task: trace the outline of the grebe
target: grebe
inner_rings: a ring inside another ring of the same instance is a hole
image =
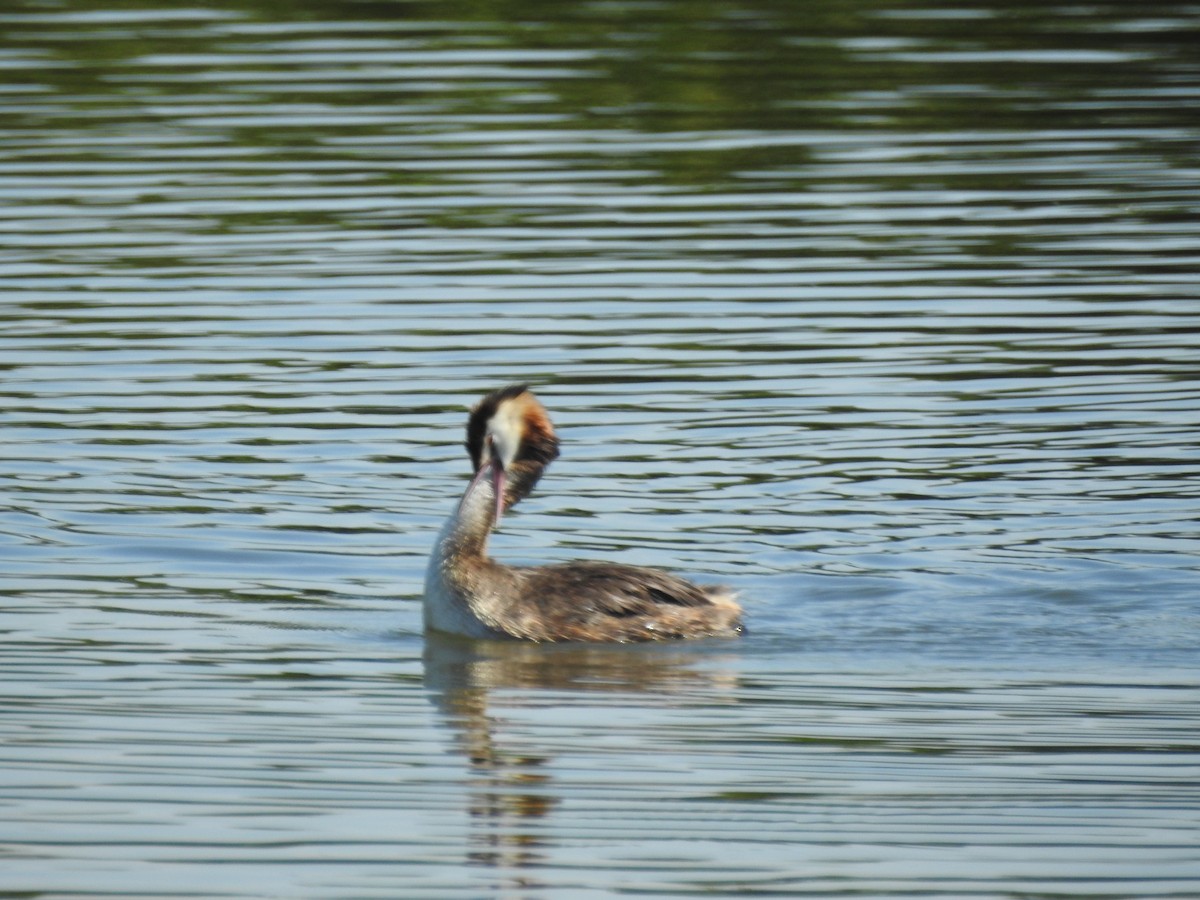
[[[525,385],[512,385],[489,394],[470,411],[466,444],[475,473],[456,509],[443,526],[427,569],[423,614],[427,629],[479,638],[509,637],[534,641],[625,642],[740,635],[742,610],[727,587],[697,585],[656,569],[594,561],[579,561],[537,567],[510,567],[487,557],[487,539],[504,512],[528,495],[558,453],[558,442],[546,410]]]

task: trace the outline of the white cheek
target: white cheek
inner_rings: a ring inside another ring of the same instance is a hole
[[[507,468],[514,462],[519,446],[519,436],[521,424],[519,418],[510,407],[502,407],[488,423],[488,433],[492,439],[496,453],[504,467]]]

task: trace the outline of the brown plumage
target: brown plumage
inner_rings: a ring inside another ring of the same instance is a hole
[[[475,473],[456,511],[446,523],[431,558],[426,578],[425,619],[427,628],[475,637],[510,637],[536,641],[624,642],[735,635],[741,633],[741,610],[732,591],[720,586],[699,586],[657,569],[602,562],[583,561],[539,567],[509,567],[487,557],[487,538],[504,512],[528,495],[558,453],[558,441],[545,409],[524,384],[493,391],[473,408],[468,421],[466,445]]]

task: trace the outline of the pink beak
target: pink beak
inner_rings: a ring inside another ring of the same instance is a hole
[[[491,470],[493,488],[495,499],[495,519],[493,527],[498,524],[502,516],[504,504],[504,497],[506,482],[506,475],[502,465],[497,460],[490,460],[481,466],[474,476],[468,488],[467,495],[473,490],[483,478],[488,470]]]

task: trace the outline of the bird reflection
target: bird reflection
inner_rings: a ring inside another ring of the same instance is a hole
[[[509,723],[502,711],[546,704],[545,691],[626,693],[644,696],[635,701],[671,705],[687,702],[688,694],[700,696],[708,704],[733,697],[736,676],[716,664],[731,651],[729,643],[654,645],[535,645],[526,643],[468,639],[428,634],[424,653],[425,683],[452,734],[455,747],[469,765],[470,863],[493,868],[502,879],[499,896],[517,897],[540,886],[533,871],[544,862],[551,831],[545,820],[563,799],[550,771],[553,755],[529,746],[530,729],[523,727],[520,747],[514,747]]]

